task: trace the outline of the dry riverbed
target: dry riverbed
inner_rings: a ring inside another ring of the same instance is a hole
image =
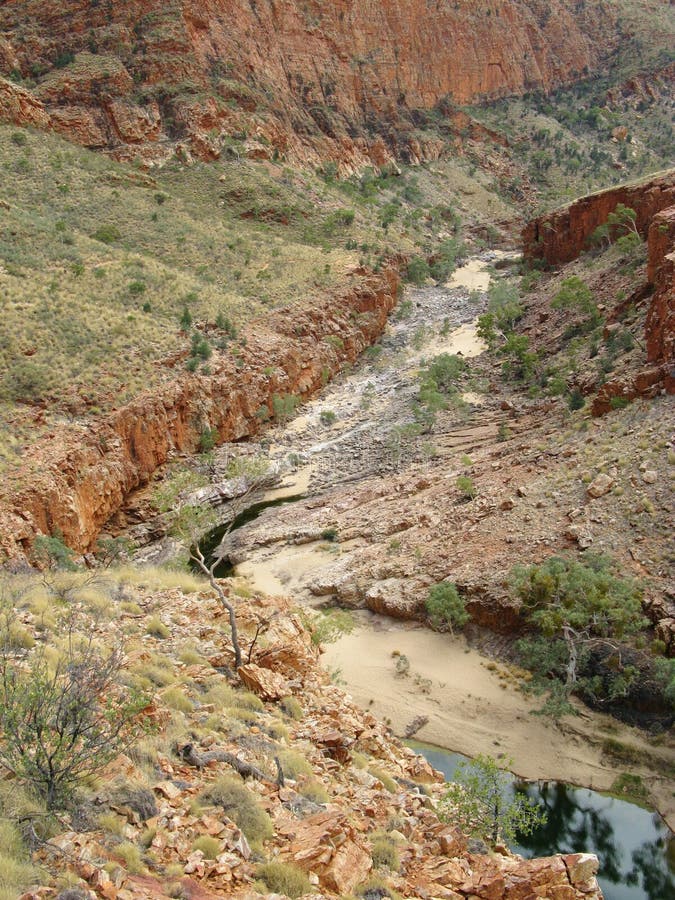
[[[325,649],[325,665],[338,673],[357,702],[388,721],[399,736],[417,715],[429,718],[417,736],[422,740],[471,756],[483,753],[511,758],[513,771],[525,778],[565,781],[606,791],[623,771],[640,774],[670,826],[675,826],[675,803],[672,782],[658,775],[660,759],[672,758],[672,748],[651,745],[642,733],[579,705],[579,717],[566,717],[559,725],[533,713],[542,703],[520,691],[518,680],[508,669],[469,647],[464,638],[436,634],[418,624],[399,622],[361,610],[356,613],[359,628]],[[474,259],[455,273],[446,288],[426,288],[409,292],[408,317],[390,323],[380,353],[331,385],[285,428],[274,430],[268,452],[276,462],[292,457],[298,462],[281,487],[265,499],[305,494],[308,507],[325,507],[324,492],[370,477],[385,485],[390,475],[406,465],[390,438],[392,427],[404,423],[422,362],[442,352],[476,356],[484,349],[474,330],[476,317],[483,310],[490,279],[489,259]],[[326,600],[321,585],[334,583],[336,567],[347,574],[354,569],[350,559],[368,552],[367,541],[341,534],[338,545],[314,536],[299,539],[297,522],[292,540],[284,524],[284,508],[276,508],[233,535],[243,559],[235,569],[253,588],[271,594],[285,594],[313,606]],[[440,454],[463,452],[462,440],[495,440],[494,401],[483,385],[472,386],[463,399],[471,405],[473,421],[459,419],[448,435],[436,435]],[[612,759],[602,747],[606,741],[617,741],[634,749],[649,764],[645,767]],[[408,675],[396,675],[396,662],[403,654],[411,665]],[[334,422],[321,421],[326,411],[336,414]]]
[[[416,736],[421,740],[472,757],[483,753],[512,760],[511,770],[527,780],[558,780],[599,790],[609,790],[617,776],[627,767],[613,764],[603,753],[603,740],[618,740],[644,753],[667,758],[668,750],[651,747],[638,730],[620,724],[610,717],[595,713],[578,704],[579,717],[567,717],[558,724],[532,713],[541,706],[541,701],[523,693],[508,668],[481,655],[461,637],[434,633],[417,624],[399,622],[364,611],[357,612],[358,628],[325,648],[323,662],[345,686],[357,703],[390,723],[397,736],[419,715],[429,719]],[[641,776],[670,827],[675,826],[675,801],[672,780],[654,774],[653,768],[630,765],[630,771]],[[409,664],[408,674],[397,674],[397,663],[403,655]]]

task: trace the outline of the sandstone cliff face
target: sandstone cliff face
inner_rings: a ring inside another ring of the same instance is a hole
[[[496,0],[488,5],[461,0],[452,4],[410,0],[394,2],[265,0],[186,0],[182,3],[147,0],[91,3],[81,0],[52,4],[28,0],[0,8],[0,75],[31,79],[33,102],[54,129],[89,147],[104,147],[122,159],[139,155],[148,162],[163,160],[177,149],[208,159],[221,153],[223,135],[245,134],[270,153],[316,161],[325,156],[347,165],[365,161],[381,164],[392,151],[409,158],[437,153],[414,128],[418,123],[411,111],[432,108],[445,98],[460,103],[554,87],[600,67],[621,39],[614,9],[600,0],[581,4],[566,0]],[[2,112],[11,121],[24,122],[20,111]]]
[[[362,277],[353,289],[332,298],[275,313],[248,329],[239,369],[229,356],[215,363],[213,376],[182,375],[159,393],[147,393],[101,422],[95,429],[51,433],[45,441],[36,445],[24,463],[19,487],[0,496],[0,548],[11,557],[29,549],[36,534],[50,534],[59,528],[67,544],[80,552],[92,546],[101,528],[132,489],[146,482],[155,470],[175,452],[195,452],[204,428],[216,429],[220,441],[232,441],[254,434],[261,428],[260,408],[271,410],[273,395],[293,394],[304,399],[320,388],[345,360],[352,361],[379,336],[396,301],[398,275],[391,268],[381,276]]]
[[[654,217],[650,225],[648,241],[649,247],[648,280],[654,284],[654,293],[647,317],[646,326],[647,355],[650,362],[663,363],[666,368],[666,388],[669,393],[675,393],[675,373],[673,369],[675,362],[675,205]]]
[[[524,230],[523,236],[524,256],[527,261],[540,260],[551,266],[558,266],[576,259],[583,252],[589,249],[589,239],[597,227],[605,223],[618,204],[623,204],[636,212],[636,227],[642,236],[646,237],[652,218],[659,212],[675,204],[675,169],[667,173],[632,184],[624,184],[580,198],[573,203],[531,221]]]
[[[576,259],[588,248],[589,238],[597,227],[605,223],[618,204],[623,204],[636,211],[636,228],[648,240],[648,255],[647,284],[653,291],[646,319],[645,334],[649,367],[606,382],[592,403],[593,415],[601,415],[609,411],[612,398],[631,400],[639,396],[654,396],[664,389],[669,393],[675,392],[673,368],[675,361],[675,292],[674,285],[675,251],[675,169],[667,173],[633,184],[623,185],[581,198],[570,205],[538,218],[528,224],[523,232],[524,257],[528,262],[543,261],[551,266],[558,266]]]

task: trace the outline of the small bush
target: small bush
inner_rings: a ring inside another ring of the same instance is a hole
[[[610,408],[613,410],[617,410],[625,408],[630,404],[630,399],[626,397],[615,396],[610,399]]]
[[[234,697],[234,705],[240,709],[258,712],[264,711],[264,705],[260,698],[254,693],[247,691],[236,691]]]
[[[430,271],[429,266],[425,258],[421,257],[413,257],[409,262],[407,268],[407,281],[418,286],[423,285],[430,275]]]
[[[186,647],[179,653],[179,658],[182,663],[188,666],[195,665],[205,665],[205,659],[198,651],[191,647]]]
[[[160,639],[167,639],[170,635],[170,630],[157,616],[153,616],[148,622],[146,626],[146,633]]]
[[[336,421],[337,417],[335,412],[331,410],[322,410],[320,414],[320,421],[322,425],[326,426],[330,426]]]
[[[383,770],[371,764],[367,770],[372,776],[380,781],[388,792],[395,793],[399,790],[398,786],[395,780]]]
[[[257,866],[256,875],[265,885],[271,893],[284,895],[294,900],[312,892],[312,887],[306,874],[295,865],[277,862],[270,862]]]
[[[330,802],[330,797],[323,784],[316,779],[309,779],[298,787],[298,793],[302,796],[311,801],[318,804],[324,804]]]
[[[192,712],[194,708],[193,704],[181,689],[177,688],[171,688],[163,693],[162,698],[163,702],[172,709],[186,713]]]
[[[390,900],[401,900],[400,895],[387,885],[386,881],[382,878],[372,874],[368,879],[357,887],[355,891],[357,897],[364,898],[364,900],[385,900],[386,897]]]
[[[143,864],[140,850],[138,846],[127,841],[115,846],[114,855],[120,858],[124,861],[125,867],[131,874],[144,874],[146,870]]]
[[[274,833],[272,821],[269,816],[260,806],[253,795],[237,776],[223,776],[209,786],[199,798],[222,808],[226,816],[236,823],[246,836],[249,841],[257,843],[264,841],[272,837]]]
[[[454,583],[450,582],[441,582],[430,589],[425,605],[426,610],[433,627],[442,628],[448,627],[452,631],[453,627],[461,628],[470,620],[470,616],[466,609],[464,600],[460,596]]]
[[[297,721],[301,720],[305,714],[299,701],[294,697],[290,696],[282,699],[279,704],[283,712],[290,718]]]
[[[107,224],[99,227],[91,236],[94,239],[106,244],[111,244],[117,241],[121,238],[121,232],[115,225]]]
[[[220,710],[235,705],[235,691],[230,685],[223,681],[211,687],[205,694],[203,699],[205,703],[213,705]]]
[[[206,859],[215,859],[221,851],[222,845],[220,841],[213,837],[206,835],[202,835],[193,842],[192,849],[194,851],[200,850]]]
[[[383,867],[393,871],[398,871],[400,867],[400,862],[395,839],[388,834],[384,833],[380,833],[373,836],[371,854],[374,866]]]
[[[124,692],[119,685],[123,657],[121,651],[114,650],[106,658],[91,642],[78,650],[73,646],[54,663],[42,652],[33,652],[28,670],[18,667],[0,634],[0,731],[4,736],[0,752],[0,761],[44,798],[50,810],[67,800],[75,786],[85,778],[99,771],[136,736],[140,727],[136,717],[148,699]]]
[[[288,778],[296,779],[298,775],[312,775],[313,769],[304,756],[292,749],[279,750],[278,756],[284,773]]]
[[[572,412],[583,408],[585,404],[585,399],[579,388],[574,388],[570,394],[568,400],[568,407]]]
[[[612,793],[630,801],[640,803],[646,802],[649,798],[649,792],[640,776],[624,772],[615,779],[610,789]]]
[[[471,478],[467,476],[461,475],[456,479],[456,486],[463,498],[470,500],[475,498],[477,494],[477,490]]]

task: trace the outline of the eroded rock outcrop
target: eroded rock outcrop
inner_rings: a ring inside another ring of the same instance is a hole
[[[606,223],[608,217],[620,203],[632,209],[636,212],[636,228],[642,236],[646,237],[651,221],[656,214],[675,204],[675,169],[667,173],[649,177],[638,182],[621,185],[583,197],[570,204],[532,220],[526,227],[523,234],[523,251],[527,262],[542,261],[551,266],[559,266],[578,258],[580,254],[589,249],[589,241],[596,228]]]
[[[145,393],[92,428],[55,429],[27,453],[17,477],[0,495],[0,547],[11,557],[28,550],[35,536],[60,530],[67,544],[80,552],[92,546],[101,528],[131,490],[148,481],[153,472],[174,453],[195,451],[205,427],[217,432],[219,441],[232,441],[257,433],[262,425],[261,409],[273,414],[273,396],[291,394],[304,399],[319,389],[344,361],[352,361],[379,336],[396,301],[398,274],[392,267],[379,276],[360,275],[354,287],[336,295],[274,313],[248,327],[240,364],[224,353],[214,364],[212,376],[182,374],[157,391]]]
[[[223,136],[246,132],[262,152],[317,162],[328,157],[346,168],[367,162],[379,166],[394,154],[411,159],[437,155],[440,148],[425,142],[410,111],[430,108],[447,98],[457,104],[554,87],[600,68],[620,42],[620,25],[612,6],[598,2],[578,4],[568,0],[497,0],[488,7],[465,0],[451,4],[431,4],[418,0],[378,3],[281,0],[257,3],[246,0],[192,0],[179,4],[150,0],[92,4],[73,0],[56,6],[35,1],[2,5],[0,12],[0,73],[38,82],[31,91],[52,127],[85,146],[105,147],[121,159],[140,157],[150,164],[170,157],[176,150],[209,160],[221,152]]]
[[[241,695],[222,672],[233,658],[219,622],[222,611],[209,591],[186,596],[176,589],[132,588],[136,609],[110,621],[87,621],[93,635],[106,641],[145,627],[158,608],[166,620],[181,624],[166,639],[148,638],[144,649],[129,653],[126,663],[131,673],[150,659],[155,644],[160,645],[165,666],[180,675],[185,704],[183,733],[192,743],[161,744],[153,767],[140,769],[134,749],[111,760],[93,791],[92,808],[112,811],[124,830],[125,842],[148,853],[153,865],[139,875],[121,851],[119,837],[109,835],[96,819],[82,816],[35,853],[53,881],[66,878],[89,896],[109,900],[167,900],[178,893],[194,898],[273,896],[260,886],[259,850],[254,855],[235,805],[218,799],[211,789],[240,771],[239,790],[272,826],[261,840],[266,858],[298,867],[325,898],[340,897],[361,889],[375,868],[383,897],[394,890],[406,897],[437,897],[446,900],[602,900],[596,877],[598,858],[585,853],[525,860],[503,848],[491,854],[477,852],[454,822],[438,819],[437,802],[444,793],[443,777],[424,758],[399,742],[384,723],[356,705],[320,668],[318,650],[288,601],[255,596],[242,600],[221,583],[237,608],[245,650],[261,619],[269,622],[265,648],[253,647],[250,667],[260,672],[262,659],[279,661],[267,673],[281,680],[295,673],[281,704],[269,699],[263,687],[257,692],[266,702],[254,704],[246,694],[245,728],[232,710],[214,707],[209,691],[221,691],[231,700]],[[160,739],[175,726],[166,690],[157,689],[150,710]],[[387,829],[399,861],[395,872],[378,865],[373,843]],[[274,774],[275,764],[283,756],[302,765],[299,772],[286,771],[284,783]],[[178,658],[187,639],[200,648],[204,656],[185,663]],[[44,900],[57,892],[45,886],[23,894],[23,900]],[[25,628],[36,631],[36,623],[24,609]],[[291,692],[295,704],[292,717],[287,713]],[[206,712],[213,727],[202,728]],[[358,765],[345,749],[361,756]]]
[[[559,266],[576,259],[589,248],[590,238],[595,230],[606,223],[609,216],[621,203],[635,212],[635,228],[648,243],[647,284],[641,294],[641,298],[652,292],[645,327],[648,365],[637,372],[625,372],[603,384],[592,404],[593,415],[601,415],[609,411],[614,398],[628,401],[640,396],[654,397],[664,388],[669,394],[675,392],[675,380],[672,369],[675,358],[675,295],[674,286],[675,248],[675,169],[663,174],[589,195],[530,222],[523,232],[524,256],[529,263],[543,262],[550,266]]]

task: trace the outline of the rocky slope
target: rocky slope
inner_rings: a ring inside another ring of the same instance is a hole
[[[523,233],[524,258],[531,266],[541,262],[551,267],[558,267],[577,258],[590,248],[590,239],[596,229],[606,223],[609,216],[620,203],[635,212],[635,229],[648,243],[647,285],[639,287],[628,302],[640,302],[650,295],[645,327],[646,361],[649,365],[638,372],[622,373],[621,378],[608,380],[594,401],[593,412],[601,415],[609,410],[612,398],[632,399],[641,395],[653,396],[662,386],[669,393],[674,393],[673,366],[675,359],[675,285],[673,274],[673,255],[675,251],[675,169],[667,173],[632,184],[623,185],[583,197],[572,204],[540,217],[529,223]],[[615,311],[614,321],[626,306],[622,306]],[[615,229],[614,239],[619,238],[621,229]]]
[[[126,601],[113,601],[102,614],[91,616],[92,580],[81,594],[71,582],[72,599],[79,611],[79,622],[108,647],[115,636],[125,635],[127,679],[156,679],[146,718],[156,726],[151,736],[117,758],[71,810],[61,813],[48,841],[33,857],[49,872],[50,885],[25,892],[23,900],[56,897],[55,884],[69,884],[72,896],[113,900],[160,900],[177,895],[202,900],[220,897],[280,896],[284,891],[260,882],[263,859],[294,865],[309,877],[301,894],[328,897],[365,894],[369,883],[381,898],[434,896],[448,900],[514,900],[535,895],[542,900],[599,900],[596,857],[577,854],[525,861],[502,848],[488,855],[482,842],[471,842],[453,825],[439,820],[436,810],[443,777],[392,736],[388,728],[354,705],[318,666],[318,652],[301,620],[284,601],[229,595],[240,616],[245,652],[259,622],[267,622],[264,638],[238,673],[244,688],[228,671],[233,658],[222,631],[222,611],[207,589],[191,593],[148,585],[142,574],[121,576],[112,571],[93,584]],[[233,777],[233,766],[249,767],[248,781],[237,780],[240,792],[235,807],[207,801],[209,794],[224,776]],[[262,819],[264,834],[254,833],[252,821],[238,818],[246,801]],[[394,850],[385,866],[373,847],[384,833]],[[23,627],[39,636],[39,619],[25,607],[20,613]],[[159,619],[166,631],[137,639]],[[276,757],[285,772],[285,783],[279,784],[274,762]]]
[[[332,158],[346,166],[383,163],[392,152],[409,161],[438,156],[443,142],[426,137],[414,110],[428,110],[442,102],[450,115],[454,104],[550,88],[604,68],[626,37],[615,7],[601,0],[580,4],[567,0],[499,0],[479,6],[469,1],[430,4],[416,0],[383,3],[344,1],[327,4],[321,2],[217,0],[164,3],[154,0],[94,3],[70,0],[56,5],[30,1],[3,5],[0,11],[0,73],[6,77],[0,90],[0,114],[11,121],[51,128],[86,146],[106,149],[120,158],[140,157],[149,163],[164,160],[176,152],[206,159],[217,157],[233,136],[247,155],[269,157],[274,153],[314,163]],[[651,4],[632,3],[631,13]],[[649,13],[661,18],[663,3]],[[666,33],[655,24],[662,41]]]
[[[326,383],[344,361],[352,361],[379,336],[397,297],[398,274],[392,267],[377,277],[357,269],[354,287],[330,298],[283,310],[255,323],[245,333],[246,342],[238,360],[223,352],[213,366],[213,375],[184,374],[155,392],[149,392],[101,421],[96,427],[76,428],[56,427],[25,456],[16,478],[3,488],[0,528],[0,546],[9,557],[28,551],[36,534],[60,531],[68,545],[82,552],[91,547],[102,527],[132,489],[145,482],[171,454],[195,452],[205,428],[213,432],[219,442],[250,436],[260,429],[264,416],[273,415],[273,396],[291,395],[305,399]]]
[[[598,227],[605,224],[608,216],[620,203],[636,212],[635,226],[641,235],[646,238],[652,220],[657,213],[675,205],[675,169],[665,173],[649,177],[632,184],[624,184],[588,195],[529,222],[523,234],[523,250],[525,259],[530,263],[541,261],[550,266],[557,266],[572,261],[589,249],[591,236]],[[651,271],[653,275],[658,264],[655,257]]]

